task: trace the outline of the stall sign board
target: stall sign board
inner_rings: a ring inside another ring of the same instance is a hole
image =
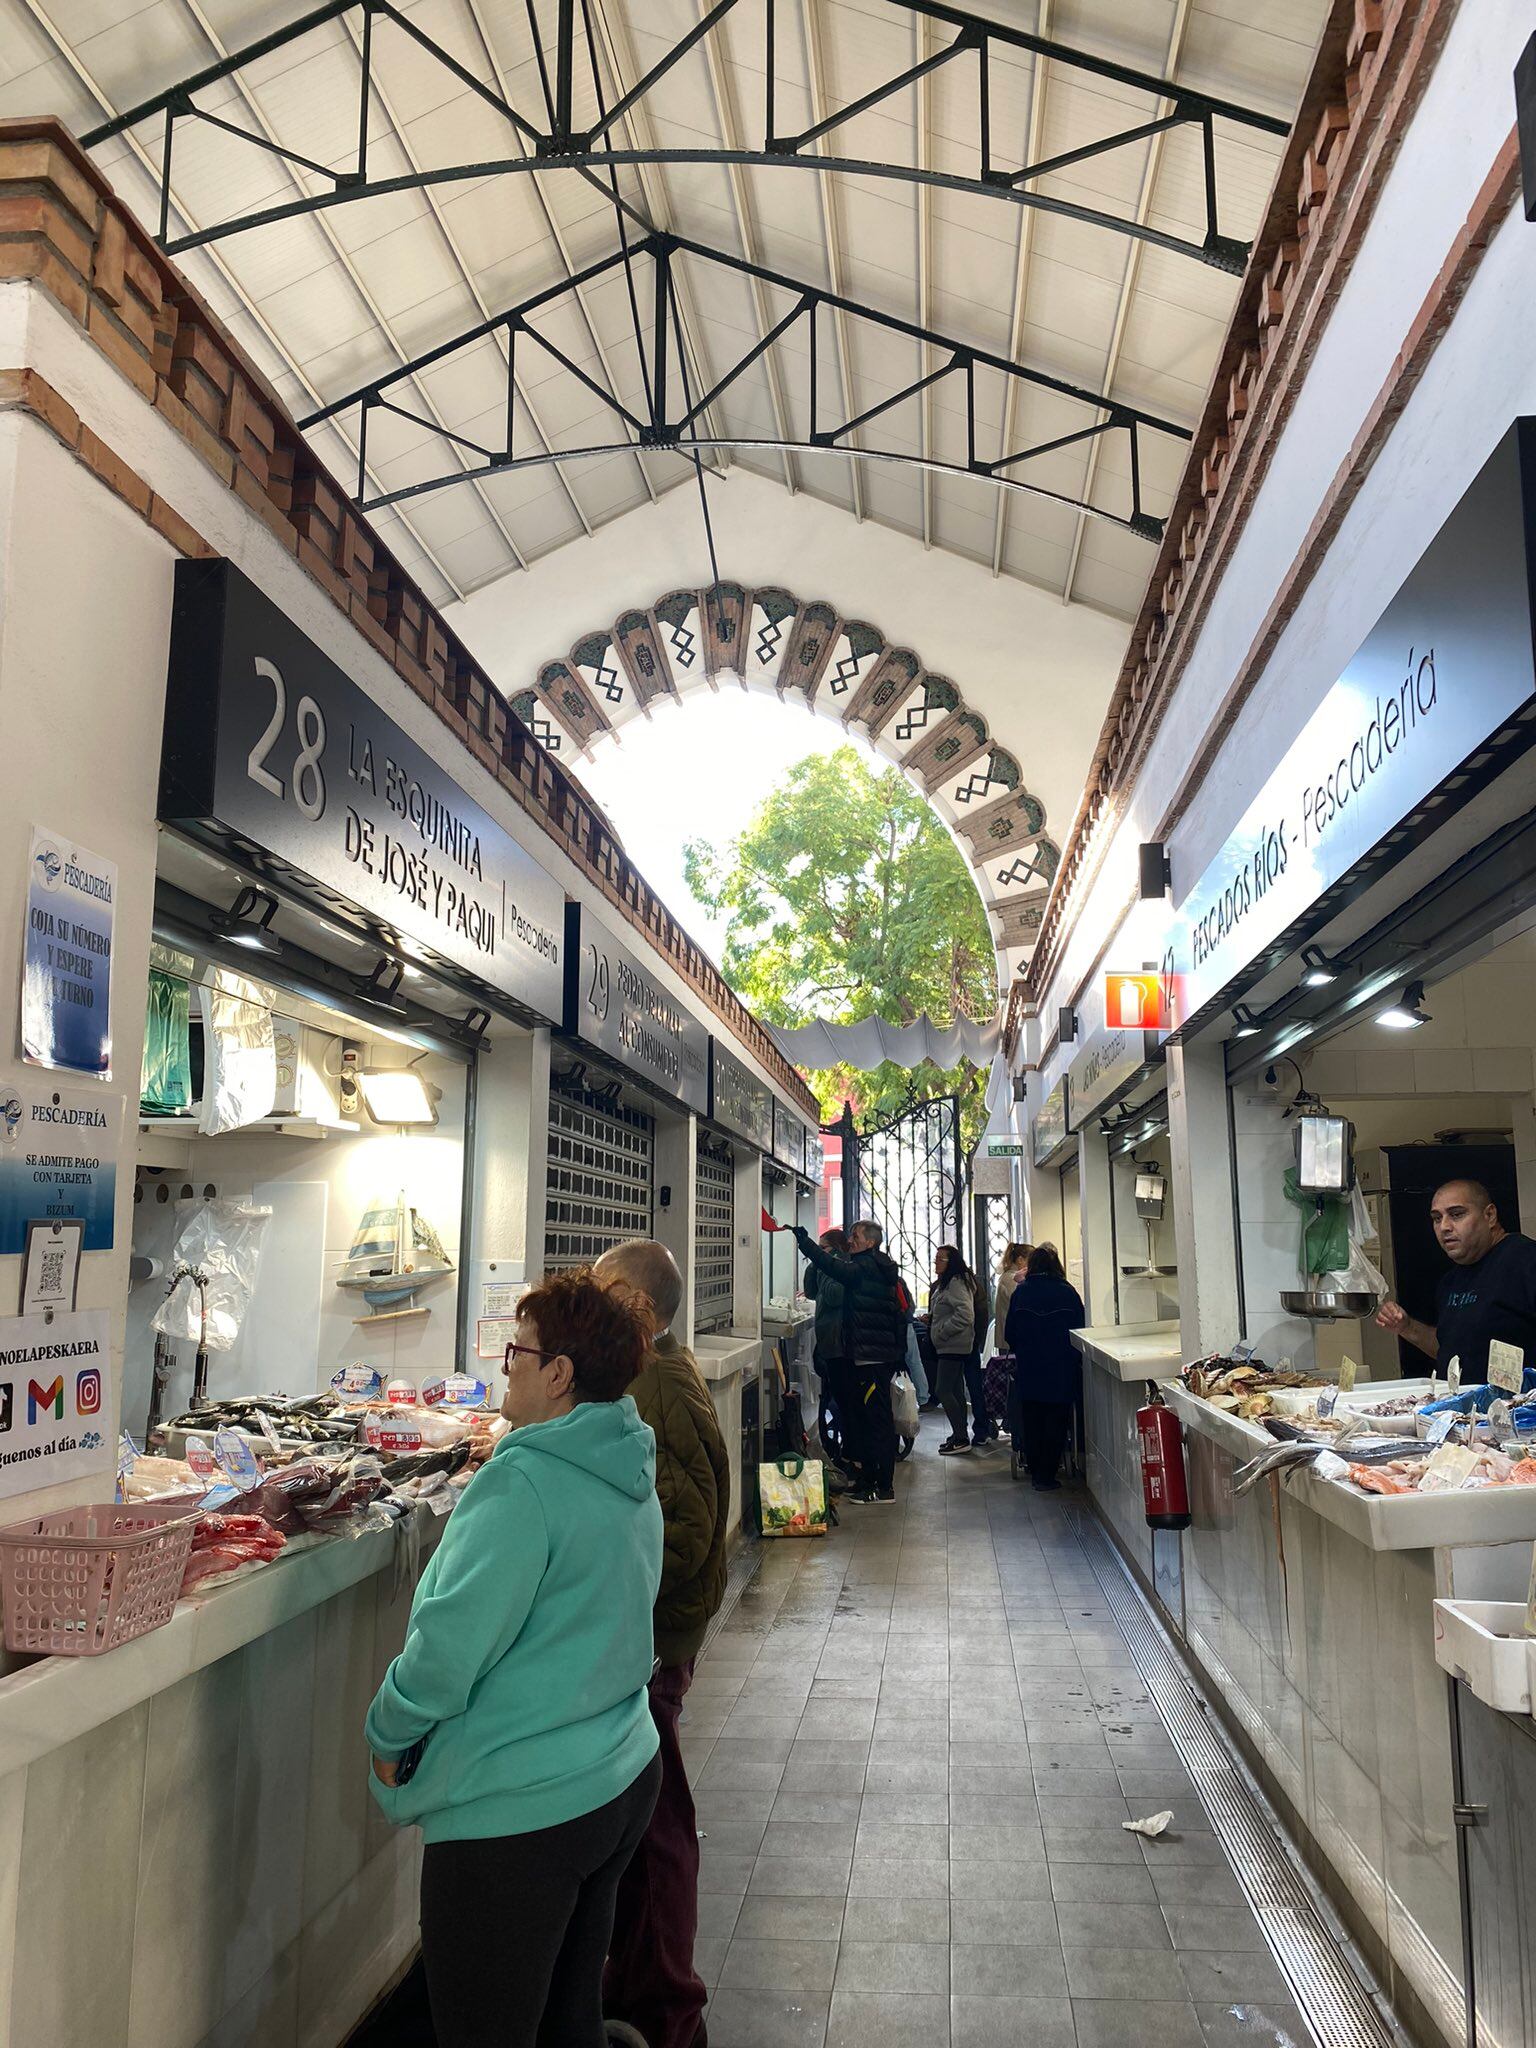
[[[1066,1140],[1069,1133],[1068,1094],[1068,1076],[1062,1074],[1044,1099],[1031,1127],[1034,1166],[1043,1167]]]
[[[1528,565],[1536,507],[1536,421],[1522,420],[1512,427],[1420,559],[1360,649],[1314,711],[1212,861],[1181,897],[1164,967],[1181,1025],[1223,990],[1311,904],[1344,876],[1528,698],[1536,687]]]
[[[765,1152],[771,1150],[773,1133],[773,1099],[767,1084],[756,1077],[712,1036],[710,1042],[711,1064],[711,1120]]]
[[[182,561],[177,567],[159,809],[160,820],[208,843],[261,849],[275,878],[297,893],[408,941],[445,970],[544,1022],[559,1019],[563,996],[564,892],[536,860],[269,599],[227,561]]]
[[[110,1316],[104,1309],[67,1313],[48,1312],[0,1319],[0,1497],[14,1496],[65,1481],[113,1473],[116,1449],[107,1427]]]
[[[646,965],[582,904],[567,905],[564,1029],[659,1091],[706,1115],[709,1098],[709,1033]]]
[[[787,1108],[775,1098],[772,1111],[773,1129],[772,1155],[779,1163],[802,1175],[805,1170],[805,1128]]]
[[[111,1078],[110,990],[117,887],[116,865],[34,824],[31,835],[21,999],[22,1054],[32,1064]]]
[[[1091,1114],[1124,1091],[1150,1062],[1158,1057],[1161,1040],[1154,1031],[1126,1028],[1105,1028],[1093,1034],[1067,1072],[1072,1129],[1080,1131]]]
[[[111,1250],[115,1232],[116,1165],[123,1119],[123,1102],[87,1089],[61,1090],[30,1076],[13,1084],[0,1080],[0,1254],[25,1253],[30,1225],[77,1220],[83,1227],[83,1251]]]

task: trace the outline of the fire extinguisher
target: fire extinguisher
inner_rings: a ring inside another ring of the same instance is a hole
[[[1136,1421],[1140,1445],[1145,1517],[1148,1524],[1155,1529],[1182,1530],[1191,1524],[1186,1474],[1179,1421],[1169,1408],[1154,1397],[1137,1412]]]

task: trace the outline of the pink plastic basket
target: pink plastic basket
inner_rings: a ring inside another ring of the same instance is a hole
[[[168,1621],[175,1607],[190,1552],[196,1519],[185,1502],[125,1505],[88,1505],[44,1515],[0,1529],[0,1594],[5,1648],[13,1651],[62,1656],[94,1656],[144,1635]]]

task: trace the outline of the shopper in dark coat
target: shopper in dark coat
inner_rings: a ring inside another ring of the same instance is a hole
[[[852,1451],[846,1416],[850,1362],[845,1323],[845,1290],[838,1278],[807,1264],[802,1281],[803,1291],[815,1303],[814,1364],[821,1385],[818,1407],[818,1432],[825,1455],[843,1470],[849,1469]],[[848,1238],[841,1229],[831,1228],[821,1234],[820,1245],[826,1251],[847,1255]]]
[[[1049,1245],[1037,1247],[1030,1255],[1023,1278],[1015,1285],[1009,1304],[1005,1332],[1007,1345],[1015,1360],[1013,1385],[1019,1413],[1015,1441],[1026,1461],[1036,1489],[1055,1490],[1059,1485],[1057,1474],[1081,1387],[1081,1358],[1068,1333],[1085,1325],[1085,1310],[1080,1296],[1066,1279],[1058,1253]]]
[[[849,1232],[850,1251],[847,1255],[826,1250],[800,1225],[793,1232],[806,1258],[819,1274],[842,1284],[845,1338],[851,1362],[846,1417],[863,1483],[845,1498],[853,1505],[893,1503],[897,1442],[890,1400],[891,1380],[904,1361],[910,1301],[894,1261],[881,1249],[883,1234],[879,1225],[862,1219]]]

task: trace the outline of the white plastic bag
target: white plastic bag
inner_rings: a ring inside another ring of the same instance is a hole
[[[166,1299],[152,1319],[151,1328],[165,1336],[192,1341],[213,1352],[228,1352],[233,1346],[248,1309],[256,1278],[263,1238],[272,1210],[267,1207],[229,1200],[209,1200],[196,1208],[179,1233],[172,1255],[170,1288]]]
[[[919,1432],[920,1420],[916,1390],[909,1375],[903,1370],[896,1373],[892,1380],[890,1394],[893,1420],[898,1437],[915,1438]]]
[[[204,1070],[199,1129],[209,1135],[231,1131],[271,1115],[276,1097],[277,1067],[272,1013],[265,1004],[228,989],[199,986],[196,994],[203,1026]]]

